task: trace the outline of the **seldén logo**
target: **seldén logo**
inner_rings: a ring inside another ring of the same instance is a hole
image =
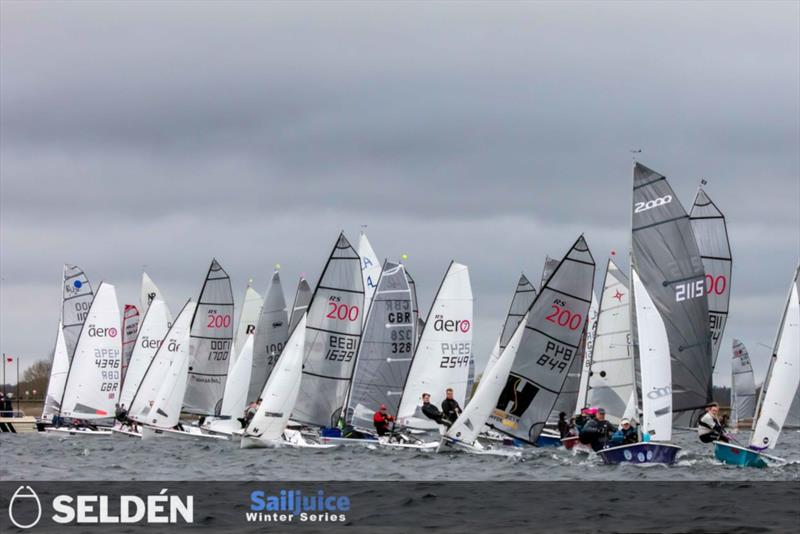
[[[167,488],[154,495],[149,495],[142,497],[135,495],[71,495],[63,494],[54,496],[50,504],[53,512],[49,519],[59,524],[133,524],[137,523],[158,524],[193,523],[193,512],[194,498],[190,495],[183,498],[176,495],[167,495]],[[42,503],[35,491],[29,486],[22,485],[16,490],[9,503],[8,512],[10,521],[19,528],[26,529],[36,526],[41,520],[43,513]]]

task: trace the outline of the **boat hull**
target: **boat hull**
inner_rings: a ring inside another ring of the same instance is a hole
[[[512,447],[506,448],[501,448],[483,447],[477,442],[474,444],[469,444],[465,442],[453,439],[445,436],[441,440],[436,449],[436,453],[464,452],[472,454],[511,457],[521,456],[521,451],[516,450]]]
[[[0,432],[15,433],[24,433],[37,432],[37,426],[38,424],[35,418],[31,416],[21,416],[17,417],[0,417]]]
[[[325,449],[336,448],[337,444],[319,443],[311,442],[305,439],[299,431],[286,429],[281,439],[263,439],[253,436],[242,435],[240,445],[241,449],[260,448],[277,448],[284,447]]]
[[[50,427],[45,429],[46,434],[59,435],[64,435],[86,437],[109,437],[113,435],[112,429],[100,429],[98,430],[69,428],[61,427]]]
[[[535,446],[540,447],[558,447],[562,445],[562,441],[559,435],[548,433],[542,432],[536,440]]]
[[[715,449],[715,457],[722,462],[726,464],[744,467],[749,467],[764,468],[769,466],[764,455],[755,451],[739,446],[728,443],[714,441]]]
[[[682,448],[672,444],[649,442],[640,442],[605,449],[598,451],[598,455],[603,459],[604,463],[613,465],[623,463],[646,464],[659,464],[670,465],[674,463],[677,454]]]
[[[176,439],[193,440],[206,440],[229,441],[226,436],[207,434],[198,431],[196,432],[189,432],[172,429],[162,429],[143,425],[141,428],[142,439],[148,440],[159,437],[164,437]]]
[[[122,428],[115,428],[117,427],[111,429],[112,433],[116,436],[126,437],[131,438],[137,438],[141,439],[143,435],[139,432],[135,432],[131,430],[127,430]]]

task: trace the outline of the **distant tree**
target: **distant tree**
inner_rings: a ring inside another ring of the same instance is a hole
[[[44,361],[38,361],[24,371],[20,385],[22,389],[30,391],[37,390],[37,397],[44,397],[48,383],[50,374],[51,366],[50,362]]]

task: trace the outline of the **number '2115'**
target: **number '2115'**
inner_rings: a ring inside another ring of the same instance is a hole
[[[699,279],[699,280],[682,283],[675,286],[675,296],[676,302],[680,302],[691,299],[702,297],[705,293],[705,279]]]

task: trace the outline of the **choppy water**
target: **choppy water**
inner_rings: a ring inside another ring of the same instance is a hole
[[[788,460],[787,464],[763,469],[741,468],[723,465],[713,458],[713,447],[699,443],[694,432],[677,432],[674,442],[683,447],[676,466],[605,466],[597,456],[575,455],[569,451],[551,448],[529,449],[521,459],[453,453],[440,455],[430,452],[352,447],[324,450],[302,449],[239,449],[237,442],[198,442],[169,439],[145,441],[118,436],[103,438],[65,437],[43,433],[25,435],[0,434],[0,480],[346,480],[721,480],[763,481],[768,480],[800,480],[800,431],[786,430],[773,454]],[[748,435],[742,432],[738,437],[744,441]]]

